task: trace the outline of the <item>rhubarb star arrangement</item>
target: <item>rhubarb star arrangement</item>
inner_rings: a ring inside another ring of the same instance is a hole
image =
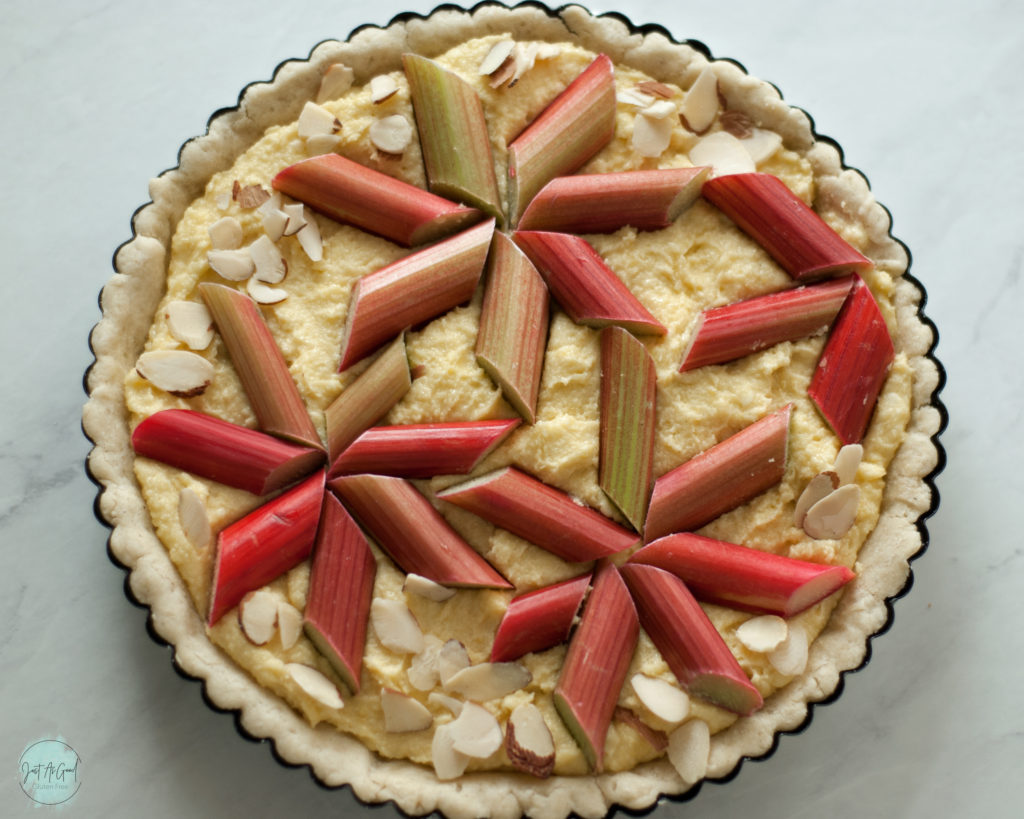
[[[159,322],[127,379],[135,466],[154,524],[184,580],[211,642],[315,727],[324,722],[383,756],[418,763],[441,783],[509,770],[531,782],[629,771],[645,763],[668,766],[680,791],[719,771],[711,751],[716,737],[760,713],[771,696],[804,673],[817,637],[858,577],[858,550],[877,525],[885,477],[911,413],[911,369],[893,336],[896,266],[854,229],[838,231],[812,206],[822,157],[790,149],[710,62],[671,83],[570,43],[539,42],[490,33],[433,59],[407,50],[398,71],[373,73],[361,86],[343,62],[328,63],[296,123],[269,130],[241,163],[215,176],[194,215],[195,231],[178,230]]]

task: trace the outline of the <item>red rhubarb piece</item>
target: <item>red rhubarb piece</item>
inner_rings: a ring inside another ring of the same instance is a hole
[[[236,606],[246,594],[269,583],[308,557],[313,549],[322,503],[325,475],[321,471],[266,503],[224,529],[218,534],[208,624],[212,626],[228,611]]]
[[[789,422],[792,404],[764,417],[656,479],[652,494],[645,529],[645,540],[649,542],[668,534],[696,529],[748,501],[780,482],[785,472]]]
[[[513,586],[460,537],[420,492],[405,479],[376,475],[363,474],[333,477],[328,483],[378,544],[405,573],[417,574],[446,586],[507,589]]]
[[[785,341],[794,341],[805,337],[824,334],[832,324],[852,286],[853,277],[843,277],[825,282],[761,296],[704,311],[697,319],[690,343],[684,353],[680,372],[708,365],[726,363]]]
[[[560,675],[552,696],[557,710],[595,773],[602,772],[604,748],[607,734],[636,646],[639,634],[637,610],[619,572],[613,564],[607,563],[598,570],[579,625],[571,640]]]
[[[786,618],[796,615],[838,590],[855,576],[848,567],[817,564],[689,533],[679,533],[655,540],[631,556],[630,563],[650,565],[670,572],[684,581],[692,594],[700,600],[757,613],[774,614]]]
[[[807,393],[844,445],[862,441],[894,357],[894,348],[886,323],[868,286],[858,278],[827,339]]]
[[[528,653],[546,650],[567,640],[573,624],[590,584],[591,572],[578,577],[516,596],[510,602],[496,632],[490,657],[490,662],[505,662],[515,660]]]
[[[842,273],[861,272],[871,268],[873,263],[850,245],[816,213],[799,199],[777,176],[761,173],[746,173],[719,176],[708,181],[703,185],[702,195],[728,216],[794,278],[802,280]]]
[[[170,409],[157,412],[140,422],[132,433],[132,443],[136,454],[220,483],[259,495],[268,494],[291,484],[322,464],[325,454],[320,450],[290,443],[258,431],[237,425],[196,411],[181,409]]]
[[[651,639],[681,686],[692,696],[706,700],[737,714],[750,715],[764,704],[761,696],[697,601],[678,577],[657,567],[630,563],[619,569],[635,602],[641,626]]]
[[[301,161],[282,170],[273,179],[273,187],[337,221],[353,225],[408,247],[434,241],[464,229],[481,220],[484,216],[481,211],[459,205],[422,189],[333,153],[329,153]]]
[[[513,237],[542,275],[555,299],[574,322],[588,326],[600,328],[611,325],[617,325],[637,334],[665,335],[667,329],[652,316],[588,242],[580,237],[569,234],[540,231],[517,231]]]
[[[376,561],[364,534],[336,497],[326,492],[314,551],[304,621],[305,632],[334,668],[353,694],[359,692],[361,670],[376,569]]]
[[[609,556],[638,544],[638,536],[566,494],[513,467],[507,467],[457,485],[438,493],[437,497],[469,511],[569,562],[585,562]]]
[[[409,478],[425,478],[441,475],[468,474],[489,454],[502,443],[522,421],[511,419],[372,427],[360,435],[331,465],[329,476],[367,472],[375,474]]]

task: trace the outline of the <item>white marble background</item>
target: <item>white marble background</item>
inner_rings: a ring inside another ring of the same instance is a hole
[[[5,566],[0,579],[0,816],[41,816],[54,809],[35,809],[18,787],[17,761],[25,746],[42,737],[62,735],[82,756],[81,789],[65,813],[70,816],[367,815],[347,791],[321,790],[304,770],[281,767],[265,746],[240,739],[231,718],[205,706],[198,686],[172,670],[170,652],[148,638],[145,612],[130,605],[122,592],[123,574],[105,556],[106,529],[91,514],[95,492],[82,467],[89,446],[80,431],[83,374],[90,361],[87,340],[114,249],[129,236],[129,216],[147,197],[147,179],[175,163],[177,148],[251,80],[268,78],[277,63],[366,22],[383,24],[401,10],[429,11],[433,3],[383,0],[368,4],[291,0],[66,3],[4,3],[0,33],[0,210],[3,364],[0,371],[0,530]],[[931,547],[914,565],[914,589],[896,604],[894,628],[876,641],[868,668],[848,677],[840,701],[818,710],[808,731],[784,739],[769,761],[746,764],[732,783],[707,785],[692,803],[660,805],[654,816],[1017,817],[1024,797],[1024,698],[1021,694],[1022,656],[1021,436],[1024,383],[1020,340],[1024,249],[1024,5],[1017,0],[950,2],[772,0],[658,3],[624,0],[591,8],[626,12],[636,23],[660,22],[676,36],[697,38],[781,88],[788,101],[812,112],[820,132],[840,140],[849,164],[864,170],[914,256],[913,271],[930,293],[927,312],[941,329],[939,355],[949,374],[943,397],[952,418],[943,439],[950,463],[938,481],[943,503],[930,523]]]

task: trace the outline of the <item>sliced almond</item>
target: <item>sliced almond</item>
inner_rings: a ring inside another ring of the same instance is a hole
[[[168,328],[172,336],[177,340],[185,344],[192,350],[202,350],[207,348],[214,339],[214,325],[212,317],[206,305],[200,302],[177,300],[169,303],[165,311],[168,322]]]
[[[333,133],[329,134],[322,134],[309,137],[305,142],[307,154],[312,157],[330,153],[336,150],[341,140],[341,133]]]
[[[255,269],[255,265],[247,248],[229,250],[210,250],[207,255],[207,261],[211,268],[224,279],[235,282],[244,281],[252,275]]]
[[[352,68],[340,63],[334,63],[327,68],[321,80],[316,99],[317,104],[338,98],[352,87],[354,79],[354,72]]]
[[[243,230],[241,224],[234,216],[224,216],[208,228],[212,248],[219,250],[236,249],[241,246],[243,239]]]
[[[203,393],[212,380],[214,373],[214,368],[211,362],[192,352],[177,350],[157,350],[143,353],[136,362],[136,370],[140,376],[158,388],[176,396],[185,398],[194,397]]]
[[[662,117],[656,118],[648,117],[641,113],[635,118],[631,142],[632,146],[641,156],[653,158],[661,155],[669,145],[674,124],[671,119]]]
[[[285,236],[291,236],[296,234],[307,222],[305,207],[302,203],[294,202],[285,204],[281,208],[288,218],[283,234]]]
[[[318,224],[315,218],[307,214],[307,220],[305,225],[303,225],[295,235],[297,240],[309,259],[314,262],[320,261],[323,257],[323,242]]]
[[[753,120],[745,112],[737,110],[728,110],[721,113],[719,120],[721,126],[723,130],[742,140],[750,138],[753,133]]]
[[[370,82],[370,88],[371,102],[374,104],[380,104],[393,96],[398,90],[398,85],[395,79],[389,75],[379,75],[372,78]]]
[[[434,690],[428,696],[428,702],[433,705],[441,706],[450,711],[453,715],[458,716],[462,709],[464,702],[455,698]]]
[[[209,547],[213,539],[213,533],[205,505],[197,492],[188,486],[180,490],[178,506],[179,521],[186,538],[195,549],[203,551]]]
[[[284,211],[279,208],[275,208],[264,213],[262,220],[262,224],[265,232],[269,239],[275,242],[282,238],[288,223],[288,216]]]
[[[433,724],[433,715],[424,705],[414,698],[389,688],[384,688],[381,692],[381,706],[384,717],[385,731],[392,733],[409,733],[425,730]]]
[[[656,97],[643,91],[639,87],[635,86],[619,90],[616,96],[617,102],[633,106],[642,109],[652,105],[657,99]]]
[[[506,754],[515,768],[536,777],[543,778],[550,776],[553,771],[555,759],[555,748],[551,732],[538,708],[531,703],[524,703],[517,706],[510,715],[506,726],[505,745]]]
[[[481,62],[478,68],[479,75],[488,76],[497,71],[511,54],[515,46],[515,41],[511,40],[501,40],[494,44],[488,53]]]
[[[632,676],[631,683],[634,691],[641,702],[654,716],[666,722],[675,723],[681,722],[689,715],[690,703],[687,693],[675,685],[663,679],[652,677],[639,673]]]
[[[673,87],[657,81],[649,80],[638,82],[636,88],[643,93],[663,99],[670,99],[676,96],[678,92]]]
[[[272,195],[259,185],[249,185],[243,186],[235,179],[232,190],[232,198],[242,209],[251,209],[256,208],[263,204]]]
[[[639,113],[643,116],[652,119],[665,119],[674,118],[677,112],[675,104],[667,100],[658,99],[653,101],[651,104],[643,108]]]
[[[473,702],[466,702],[460,713],[450,724],[454,750],[473,758],[487,759],[501,747],[503,738],[500,726],[497,720],[486,708]]]
[[[498,88],[509,83],[515,75],[516,69],[516,63],[514,51],[501,65],[498,69],[491,73],[489,83],[492,88]]]
[[[717,76],[712,66],[706,66],[686,93],[680,106],[680,118],[687,129],[699,135],[705,133],[713,123],[718,113],[720,105]]]
[[[707,723],[698,719],[693,719],[676,728],[668,737],[668,759],[686,785],[691,785],[704,778],[707,772],[710,750],[710,731]]]
[[[713,167],[713,176],[756,172],[756,165],[742,142],[727,132],[719,131],[704,136],[690,151],[689,158],[694,165],[708,165]]]
[[[287,601],[279,600],[277,614],[279,634],[283,650],[289,650],[297,643],[303,629],[303,617],[301,612]]]
[[[265,284],[275,284],[281,282],[287,274],[287,264],[276,244],[267,235],[262,235],[249,246],[249,251],[255,265],[254,277]]]
[[[265,588],[247,593],[238,606],[238,620],[244,635],[254,644],[258,646],[264,645],[271,640],[276,630],[278,615],[278,597]]]
[[[788,676],[795,676],[802,673],[806,667],[808,656],[808,640],[806,630],[799,624],[791,624],[788,629],[787,637],[777,648],[768,654],[769,663],[781,674]]]
[[[331,135],[338,133],[342,127],[340,122],[329,110],[314,102],[307,100],[297,122],[299,138],[308,139],[315,136]]]
[[[659,753],[664,753],[668,745],[668,738],[665,732],[651,727],[634,712],[621,706],[616,706],[613,715],[614,720],[628,725],[634,730]]]
[[[460,671],[470,666],[470,659],[464,645],[458,641],[453,639],[448,641],[443,645],[439,655],[439,678],[442,686],[446,686],[451,677]]]
[[[465,698],[481,702],[498,699],[523,688],[531,682],[532,674],[526,667],[516,663],[494,663],[484,662],[465,668],[449,677],[445,685],[446,690],[461,695]]]
[[[860,489],[856,484],[848,484],[838,488],[817,502],[808,509],[802,524],[804,531],[814,539],[831,539],[843,537],[848,533],[856,520],[859,504]]]
[[[794,522],[797,527],[802,527],[808,510],[818,502],[828,495],[839,486],[839,480],[837,474],[831,471],[826,471],[816,475],[810,480],[798,499],[794,511]]]
[[[780,646],[788,636],[788,625],[786,620],[776,615],[763,615],[751,618],[739,626],[736,632],[737,639],[746,647],[752,651],[763,653],[771,652]]]
[[[453,722],[436,727],[431,746],[431,753],[435,774],[439,780],[444,781],[455,779],[463,774],[470,760],[469,756],[454,749],[454,738],[452,730]]]
[[[863,457],[863,446],[859,444],[849,444],[840,448],[835,459],[833,469],[838,478],[839,486],[854,483]]]
[[[382,598],[377,598],[372,601],[370,617],[373,629],[381,643],[391,651],[401,654],[417,654],[424,649],[424,637],[419,625],[403,601]]]
[[[751,135],[742,141],[743,146],[746,150],[755,164],[760,164],[772,156],[782,145],[782,138],[777,132],[753,127]]]
[[[258,304],[276,304],[286,299],[288,295],[287,291],[281,288],[273,288],[253,278],[247,282],[246,288],[248,295]]]
[[[335,684],[321,672],[307,665],[296,663],[287,663],[284,670],[304,692],[328,708],[339,709],[344,708],[344,702]]]
[[[410,143],[413,135],[413,128],[405,116],[397,114],[376,120],[369,128],[369,136],[372,143],[379,151],[389,154],[401,155]]]
[[[436,602],[442,602],[452,597],[455,593],[455,589],[446,587],[418,574],[411,573],[406,576],[403,591],[429,599]]]
[[[427,691],[433,688],[439,681],[439,658],[443,642],[433,634],[425,634],[424,639],[424,646],[422,650],[413,656],[407,671],[407,677],[410,684],[419,691]]]

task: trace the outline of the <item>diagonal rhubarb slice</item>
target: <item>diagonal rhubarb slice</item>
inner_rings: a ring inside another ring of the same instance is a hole
[[[374,474],[408,478],[427,478],[439,475],[469,474],[489,454],[503,442],[522,421],[513,419],[372,427],[362,434],[332,463],[329,476],[367,472]]]
[[[542,188],[528,205],[518,223],[518,230],[555,231],[569,233],[612,233],[627,225],[640,230],[657,230],[670,226],[700,195],[702,186],[710,171],[709,167],[686,167],[566,176],[555,178]]]
[[[808,390],[809,395],[844,445],[860,442],[865,434],[878,397],[894,358],[894,348],[887,326],[867,285],[858,278],[830,333]]]
[[[391,408],[402,398],[411,386],[412,380],[408,362],[404,334],[400,336],[384,350],[327,408],[325,412],[329,455],[333,462],[358,435],[384,417]]]
[[[529,424],[534,424],[547,337],[549,313],[549,299],[547,286],[527,257],[505,234],[496,232],[488,262],[488,272],[475,351],[477,362],[500,387],[505,398]]]
[[[322,450],[299,445],[195,411],[182,409],[168,409],[156,413],[139,422],[132,434],[132,444],[136,454],[220,483],[259,495],[276,491],[307,475],[323,463],[324,454]]]
[[[761,296],[704,311],[696,320],[689,345],[684,352],[680,373],[704,366],[729,362],[779,343],[825,333],[832,324],[852,286],[853,278],[847,276],[824,282]]]
[[[585,562],[612,555],[636,545],[639,539],[636,535],[566,494],[513,467],[506,467],[438,492],[437,497],[469,511],[510,532],[570,562]]]
[[[607,563],[598,570],[579,625],[571,640],[553,695],[555,707],[595,773],[602,772],[605,740],[638,640],[639,628],[636,608],[619,572],[613,564]]]
[[[353,287],[342,342],[342,353],[339,371],[343,371],[385,342],[410,327],[429,320],[470,299],[475,290],[485,263],[495,226],[494,219],[484,223],[399,260],[357,280]]]
[[[668,534],[696,529],[746,502],[780,482],[785,472],[789,423],[792,404],[764,417],[656,479],[645,527],[645,541],[649,542]]]
[[[599,485],[637,531],[643,531],[653,480],[653,461],[656,427],[656,375],[654,363],[644,344],[620,327],[608,327],[601,331],[601,356]]]
[[[200,283],[199,290],[212,316],[255,414],[260,429],[267,433],[321,449],[320,438],[310,418],[283,356],[262,316],[259,308],[250,297],[228,286],[210,283]]]
[[[375,559],[364,534],[336,497],[326,492],[314,551],[304,618],[304,631],[320,652],[326,657],[353,694],[360,691],[360,677],[376,569]]]
[[[404,479],[385,476],[363,474],[333,477],[328,483],[374,539],[404,572],[420,575],[442,585],[475,588],[511,589],[512,585],[493,569],[469,544],[465,542],[413,485]]]
[[[719,176],[706,182],[703,187],[702,195],[728,216],[794,278],[799,280],[824,277],[835,274],[867,271],[874,264],[850,245],[817,214],[793,193],[778,177],[763,173],[743,173]]]
[[[692,696],[706,700],[737,714],[749,715],[761,707],[764,702],[756,687],[751,683],[719,633],[684,583],[674,575],[656,567],[630,563],[619,569],[635,602],[641,626],[651,639],[681,686]]]
[[[854,573],[845,566],[821,565],[689,533],[680,533],[658,539],[639,550],[630,558],[630,563],[650,565],[670,572],[684,581],[692,594],[700,600],[758,613],[773,614],[786,618],[794,616],[833,593],[855,577]]]
[[[350,224],[408,247],[431,242],[465,229],[482,219],[485,215],[478,210],[459,205],[422,189],[333,153],[329,153],[301,161],[280,171],[272,181],[274,188],[337,221]]]
[[[573,173],[601,150],[614,137],[616,106],[615,82],[611,60],[602,53],[551,102],[509,146],[509,223],[515,225],[528,202],[553,178]]]
[[[433,61],[415,54],[403,54],[402,61],[408,83],[430,189],[443,196],[476,207],[503,223],[504,219],[495,175],[491,144],[480,98],[474,89],[456,74],[445,69]]]
[[[491,662],[513,661],[528,653],[546,650],[567,640],[575,618],[590,585],[592,573],[587,574],[516,596],[510,602],[496,632],[490,657]]]
[[[596,328],[617,325],[637,334],[665,335],[667,329],[652,316],[588,242],[582,238],[571,234],[540,231],[517,231],[513,237],[542,275],[555,299],[574,322]]]
[[[313,547],[321,510],[325,477],[323,470],[319,472],[226,527],[218,535],[208,620],[211,627],[228,611],[236,606],[246,594],[267,584],[309,557]]]

